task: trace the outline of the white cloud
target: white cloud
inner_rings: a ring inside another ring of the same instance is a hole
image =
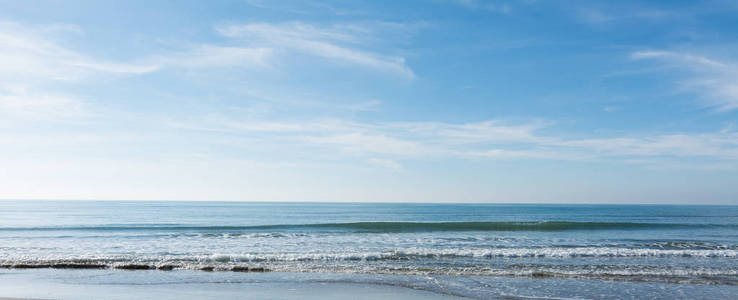
[[[244,3],[253,7],[261,9],[268,9],[284,13],[308,15],[331,13],[335,15],[363,15],[367,13],[358,9],[349,9],[346,5],[336,6],[330,4],[326,1],[305,1],[287,2],[268,0],[243,0]]]
[[[481,151],[471,151],[467,153],[465,152],[459,153],[472,158],[507,159],[542,159],[565,160],[583,160],[584,157],[572,154],[567,157],[566,153],[547,150],[536,149],[532,150],[523,150],[515,149],[517,150],[501,149],[488,149]]]
[[[595,25],[600,25],[624,22],[644,21],[651,22],[660,22],[678,19],[683,19],[691,17],[697,13],[686,10],[673,10],[637,4],[635,5],[627,3],[612,2],[605,5],[601,5],[597,4],[580,6],[574,10],[578,19],[583,22]]]
[[[244,25],[234,25],[217,28],[218,32],[227,37],[241,39],[252,44],[258,44],[279,49],[284,49],[349,63],[399,75],[408,78],[414,78],[414,73],[405,63],[405,59],[401,57],[385,55],[359,49],[356,44],[361,44],[364,39],[361,35],[367,33],[358,26],[337,26],[330,28],[322,28],[307,24],[299,23],[271,24],[263,23],[253,23]]]
[[[610,113],[619,111],[620,109],[619,107],[615,106],[606,106],[602,108],[603,111],[608,112]]]
[[[112,62],[93,58],[60,45],[50,36],[48,26],[39,28],[27,27],[12,23],[0,23],[0,78],[16,80],[23,78],[51,80],[75,80],[98,73],[137,74],[152,72],[157,70],[157,66]],[[61,26],[65,28],[70,26]]]
[[[483,10],[497,13],[508,14],[512,12],[512,8],[510,4],[506,3],[490,3],[489,1],[479,0],[456,0],[455,2],[464,7],[470,9],[479,10]]]
[[[5,118],[4,123],[10,122],[11,117],[15,120],[27,119],[40,120],[54,120],[88,116],[87,105],[76,96],[57,92],[41,87],[58,82],[77,82],[101,75],[128,74],[136,75],[155,71],[159,68],[155,65],[123,63],[98,59],[89,56],[64,46],[57,41],[59,34],[80,33],[81,29],[75,25],[57,24],[41,26],[24,26],[17,23],[0,23],[0,113]]]
[[[0,115],[6,118],[17,117],[28,117],[48,119],[52,118],[56,119],[61,118],[78,117],[87,115],[85,104],[81,101],[69,96],[47,93],[36,92],[25,86],[0,86]]]
[[[680,82],[679,85],[682,89],[699,93],[705,100],[708,106],[713,107],[719,111],[726,111],[738,109],[738,63],[731,62],[715,59],[709,57],[668,51],[637,51],[630,56],[634,59],[658,59],[672,66],[686,70],[690,73],[687,79]]]
[[[588,139],[564,141],[557,142],[558,145],[584,149],[602,156],[661,156],[684,157],[709,157],[728,160],[738,158],[738,134],[727,132],[719,132],[717,133],[687,135],[683,134],[674,134],[658,135],[638,138],[624,137],[597,139]]]
[[[429,152],[424,145],[417,142],[383,135],[371,135],[360,133],[345,134],[325,136],[306,136],[302,138],[312,144],[335,146],[339,147],[341,150],[356,153],[370,153],[415,156]]]
[[[377,158],[373,158],[366,160],[369,164],[384,168],[393,170],[398,171],[403,170],[402,165],[393,160],[389,159]]]
[[[459,124],[436,122],[414,122],[364,123],[334,119],[296,122],[232,120],[225,118],[210,117],[205,120],[187,122],[192,123],[202,122],[200,130],[216,131],[253,137],[253,133],[261,133],[265,142],[288,143],[283,146],[304,149],[316,146],[324,153],[335,151],[361,156],[383,155],[392,158],[412,159],[425,158],[499,159],[507,160],[528,159],[541,159],[567,161],[589,161],[606,160],[659,162],[665,158],[728,161],[738,159],[738,133],[724,129],[713,133],[687,134],[681,133],[572,139],[550,134],[542,134],[552,125],[541,122],[532,122],[521,124],[510,124],[497,120]],[[199,129],[180,125],[177,128]]]
[[[377,100],[372,100],[364,102],[355,104],[351,104],[343,106],[347,109],[347,110],[356,112],[365,111],[375,111],[382,103],[381,101]]]
[[[84,33],[80,27],[68,24],[26,25],[5,22],[0,24],[0,83],[9,86],[22,86],[23,92],[0,87],[3,113],[7,115],[13,109],[16,115],[54,115],[53,110],[67,117],[93,104],[83,105],[72,96],[66,96],[41,86],[53,86],[58,89],[58,83],[85,84],[102,76],[123,75],[139,75],[171,68],[201,69],[214,68],[273,68],[276,55],[291,51],[318,56],[388,72],[411,79],[415,75],[405,64],[403,58],[391,56],[360,50],[360,46],[375,42],[376,34],[366,27],[352,24],[323,28],[301,23],[277,24],[252,24],[219,28],[220,33],[232,39],[228,46],[212,44],[198,45],[185,50],[156,55],[143,55],[129,63],[96,58],[71,47],[69,37]],[[353,111],[370,110],[379,105],[379,101],[373,100],[353,105],[346,105],[343,109]]]
[[[228,67],[270,67],[270,61],[275,51],[270,48],[228,47],[209,45],[201,45],[191,50],[180,53],[176,53],[150,60],[152,64],[161,67],[207,68]]]
[[[679,160],[669,159],[629,159],[624,161],[624,163],[629,164],[637,165],[646,169],[652,170],[667,171],[687,170],[708,171],[726,171],[738,169],[738,164],[729,161],[709,162],[687,162]]]
[[[251,48],[208,45],[200,45],[186,51],[170,53],[165,55],[139,58],[136,63],[124,63],[99,59],[90,56],[64,46],[58,42],[58,33],[77,32],[82,31],[78,26],[62,24],[40,26],[24,26],[13,23],[0,23],[0,77],[8,81],[18,82],[24,80],[78,81],[102,74],[125,74],[136,75],[154,72],[169,67],[201,68],[247,66],[268,66],[270,58],[273,54],[273,49],[264,47]]]
[[[639,51],[632,54],[631,57],[635,59],[654,58],[668,59],[677,62],[687,64],[691,67],[696,69],[703,68],[707,68],[707,70],[712,70],[713,68],[724,69],[729,68],[728,64],[708,58],[706,57],[680,53],[665,51]]]
[[[492,120],[494,121],[488,121],[458,124],[432,122],[392,123],[392,126],[401,130],[405,130],[415,135],[428,136],[435,140],[440,139],[449,144],[499,143],[509,142],[524,143],[530,143],[535,142],[541,138],[534,135],[532,132],[545,126],[538,122],[520,125],[507,125],[500,121]]]

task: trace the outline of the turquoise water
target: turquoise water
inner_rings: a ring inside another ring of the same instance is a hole
[[[0,263],[6,272],[44,277],[52,272],[100,273],[119,284],[135,284],[143,277],[149,282],[169,283],[184,276],[190,284],[213,284],[219,282],[250,284],[266,279],[305,284],[313,281],[397,285],[443,294],[485,299],[502,297],[641,298],[647,295],[669,298],[727,298],[738,293],[738,206],[562,205],[464,204],[383,204],[160,202],[0,201]],[[106,284],[92,280],[77,280],[78,284]],[[260,273],[231,272],[248,268]],[[151,269],[147,271],[130,272],[117,269]]]

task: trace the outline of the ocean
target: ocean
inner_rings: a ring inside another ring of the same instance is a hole
[[[0,297],[79,299],[85,294],[91,299],[137,299],[143,293],[179,296],[188,291],[211,290],[220,299],[244,299],[243,289],[249,288],[253,299],[291,299],[289,291],[327,287],[326,294],[365,288],[379,289],[376,294],[367,291],[364,295],[394,295],[398,298],[464,297],[475,299],[521,298],[631,299],[636,298],[730,299],[738,296],[738,206],[597,205],[309,203],[73,201],[1,201],[0,206]],[[128,292],[105,293],[116,289]]]

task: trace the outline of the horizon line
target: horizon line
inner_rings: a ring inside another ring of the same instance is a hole
[[[302,203],[325,204],[421,204],[463,205],[484,204],[515,205],[614,205],[623,206],[630,205],[653,206],[738,206],[738,204],[716,203],[687,204],[685,203],[633,203],[611,202],[590,203],[570,202],[408,202],[386,201],[289,201],[279,200],[267,201],[237,200],[154,200],[94,199],[12,199],[0,198],[0,202],[22,201],[61,202],[65,201],[68,202],[193,202],[248,203]]]

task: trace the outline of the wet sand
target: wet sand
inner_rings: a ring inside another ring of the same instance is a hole
[[[89,270],[77,269],[10,269],[0,273],[0,290],[5,295],[0,300],[94,299],[158,299],[162,300],[187,299],[297,299],[314,300],[365,299],[454,300],[463,298],[425,290],[420,290],[399,285],[316,280],[296,281],[282,279],[291,274],[263,273],[181,271],[134,270],[130,271],[115,269]],[[230,279],[221,280],[220,276],[231,274]]]

